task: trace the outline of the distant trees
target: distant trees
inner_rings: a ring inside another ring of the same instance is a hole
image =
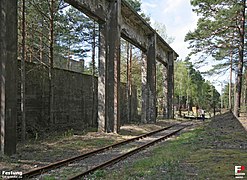
[[[224,71],[229,68],[234,69],[237,75],[236,80],[236,86],[234,106],[234,114],[238,117],[240,107],[241,97],[242,79],[244,60],[244,48],[246,48],[245,42],[246,32],[245,34],[246,21],[245,17],[246,7],[246,0],[220,0],[216,1],[212,0],[207,1],[203,0],[192,0],[190,4],[194,7],[193,11],[194,11],[201,17],[198,21],[197,28],[194,32],[188,32],[185,38],[185,41],[189,41],[190,45],[189,47],[192,51],[191,55],[192,54],[202,54],[215,58],[219,62],[209,73],[216,73],[220,71]],[[205,58],[200,58],[199,63],[205,63]],[[230,84],[231,86],[231,79]]]
[[[175,101],[179,108],[184,107],[182,108],[191,109],[193,105],[194,106],[202,107],[203,108],[209,112],[213,110],[215,112],[216,108],[219,108],[219,99],[220,95],[217,91],[214,86],[204,79],[199,71],[196,71],[191,63],[182,61],[176,61],[175,64],[175,89],[175,94],[174,92]]]

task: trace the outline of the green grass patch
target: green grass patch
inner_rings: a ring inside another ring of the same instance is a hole
[[[178,137],[154,148],[149,154],[135,161],[126,163],[123,167],[113,171],[105,172],[99,177],[94,175],[94,179],[115,179],[120,180],[145,179],[204,179],[234,179],[234,167],[237,165],[242,165],[246,166],[247,151],[242,149],[233,149],[223,146],[219,148],[215,144],[220,143],[218,144],[226,143],[235,144],[237,138],[244,138],[247,137],[238,132],[230,134],[224,133],[220,136],[213,133],[213,129],[210,130],[204,127],[200,127],[189,132],[184,133]]]
[[[247,154],[246,151],[242,150],[238,150],[234,149],[235,150],[227,149],[202,149],[191,155],[189,160],[187,160],[188,162],[196,164],[195,170],[198,174],[199,179],[215,179],[219,178],[224,179],[233,179],[234,175],[234,167],[238,165],[246,165]]]
[[[104,174],[106,175],[99,178],[101,179],[141,179],[169,179],[172,177],[182,177],[184,173],[182,169],[179,168],[180,161],[184,159],[188,156],[192,154],[193,150],[199,149],[195,146],[193,146],[194,140],[204,129],[197,129],[192,132],[185,133],[175,139],[168,142],[164,145],[162,145],[154,149],[149,157],[143,158],[138,160],[133,163],[127,165],[120,170]]]

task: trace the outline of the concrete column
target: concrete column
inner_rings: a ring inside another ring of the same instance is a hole
[[[147,119],[148,122],[152,122],[152,123],[156,122],[156,34],[152,34],[154,35],[149,36],[149,43],[147,51],[147,79],[148,103]]]
[[[163,84],[164,82],[163,87],[163,118],[168,118],[167,109],[168,105],[167,102],[168,104],[168,99],[167,95],[169,94],[167,94],[168,90],[167,92],[168,88],[168,84],[167,77],[168,79],[167,75],[168,71],[168,67],[167,65],[165,66],[164,64],[162,73],[163,75]]]
[[[99,24],[99,44],[100,42],[99,49],[99,60],[98,69],[99,73],[98,80],[98,131],[101,132],[105,132],[106,130],[106,108],[107,110],[106,101],[106,57],[107,51],[106,44],[107,34],[106,27],[106,23],[102,24]]]
[[[109,5],[107,21],[106,23],[100,25],[100,37],[101,45],[99,55],[100,59],[99,66],[99,80],[98,85],[99,90],[98,94],[99,102],[98,108],[99,106],[99,130],[102,131],[113,132],[117,133],[120,128],[120,114],[119,101],[120,79],[120,25],[119,25],[121,13],[121,0],[113,1]]]
[[[174,106],[173,108],[174,104],[173,100],[174,92],[174,54],[173,52],[169,52],[168,55],[168,76],[167,81],[168,87],[167,96],[168,100],[167,103],[168,107],[167,110],[168,118],[174,118]]]
[[[16,79],[17,73],[17,0],[1,0],[0,3],[0,60],[1,66],[0,64],[1,88],[1,97],[0,95],[1,103],[1,127],[1,134],[0,139],[1,153],[9,155],[16,153],[16,146],[17,138],[16,132],[17,110],[17,77]]]
[[[147,58],[145,54],[143,52],[142,54],[142,58],[141,62],[142,62],[141,68],[141,72],[142,88],[142,100],[141,117],[141,122],[143,123],[147,123],[147,110],[148,112],[147,106],[148,108],[147,103],[148,99],[147,96],[148,98],[147,91]]]

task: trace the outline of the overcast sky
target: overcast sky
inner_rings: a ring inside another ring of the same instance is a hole
[[[167,32],[168,36],[174,37],[174,42],[169,45],[179,54],[179,59],[185,60],[186,56],[189,54],[190,50],[187,49],[188,43],[184,42],[185,35],[189,32],[189,30],[193,31],[196,27],[198,18],[196,13],[192,12],[192,7],[190,4],[190,0],[142,0],[142,9],[144,13],[150,16],[152,22],[156,21],[157,22],[163,23],[166,27]],[[228,77],[227,73],[223,77],[222,75],[210,77],[203,77],[206,79],[211,81],[218,81],[217,83],[213,83],[218,91],[219,92],[221,91],[220,82],[227,81]],[[209,66],[200,68],[201,72],[203,70],[209,69]]]

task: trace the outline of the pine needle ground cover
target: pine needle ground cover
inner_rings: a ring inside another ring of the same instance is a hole
[[[88,178],[97,179],[151,179],[220,179],[234,179],[235,170],[235,166],[243,166],[247,167],[247,132],[235,117],[230,113],[226,113],[226,114],[212,118],[202,126],[188,132],[183,133],[179,136],[163,143],[151,149],[133,156],[134,157],[128,159],[123,163],[110,168],[106,170],[99,171]]]

